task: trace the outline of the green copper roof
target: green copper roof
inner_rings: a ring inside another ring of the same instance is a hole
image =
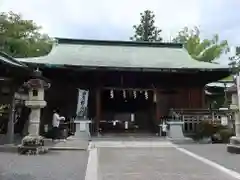
[[[206,85],[206,86],[211,87],[218,87],[225,88],[225,86],[228,88],[232,86],[234,86],[235,82],[234,84],[234,77],[235,76],[231,75],[229,76],[228,76],[216,82],[213,82]]]
[[[218,81],[221,82],[234,82],[234,77],[235,76],[232,75],[228,76]]]
[[[65,65],[73,66],[92,67],[132,68],[166,69],[178,69],[182,68],[201,69],[209,70],[214,69],[226,69],[229,67],[216,64],[203,62],[199,62],[191,58],[188,54],[182,47],[180,44],[162,43],[150,43],[126,41],[106,41],[84,40],[58,39],[58,44],[55,45],[50,53],[46,56],[39,57],[35,58],[23,58],[17,59],[23,62],[29,63],[46,64],[54,66]]]

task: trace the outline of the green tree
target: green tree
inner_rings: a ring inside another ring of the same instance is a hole
[[[196,26],[194,29],[190,29],[186,27],[178,33],[177,37],[173,39],[173,42],[177,43],[181,43],[183,44],[185,49],[186,49],[193,59],[200,61],[208,62],[212,62],[216,59],[220,57],[223,53],[225,53],[229,52],[229,48],[228,43],[226,40],[220,41],[219,39],[219,35],[215,34],[212,39],[203,39],[203,41],[200,37],[200,31]]]
[[[230,62],[229,64],[230,66],[233,70],[233,74],[235,74],[239,72],[240,68],[240,47],[238,47],[240,46],[236,47],[235,51],[235,55],[229,58]]]
[[[0,51],[2,51],[14,57],[29,57],[40,56],[48,54],[51,50],[53,42],[54,41],[50,37],[45,34],[40,33],[41,27],[37,26],[32,20],[24,20],[20,14],[16,14],[12,12],[8,12],[10,13],[0,13]]]
[[[160,34],[162,30],[155,26],[155,16],[153,12],[149,10],[147,10],[142,13],[140,13],[141,18],[140,19],[140,24],[132,26],[135,32],[133,37],[130,37],[131,40],[138,41],[146,41],[151,42],[158,41],[162,41]]]

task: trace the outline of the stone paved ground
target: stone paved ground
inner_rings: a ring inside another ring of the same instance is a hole
[[[74,149],[85,150],[88,148],[89,141],[85,140],[86,139],[81,139],[73,138],[69,137],[66,141],[65,143],[63,140],[62,140],[54,142],[53,143],[51,139],[45,139],[45,146],[49,148],[68,149],[66,148],[70,149]]]
[[[227,152],[226,147],[228,145],[224,144],[193,144],[189,145],[178,145],[194,153],[206,158],[223,166],[227,168],[238,172],[239,174],[240,172],[240,155],[236,154],[231,154]]]
[[[112,148],[110,147],[119,148],[139,147],[137,148],[145,147],[153,147],[151,148],[158,147],[171,147],[174,145],[171,142],[164,140],[160,141],[96,141],[89,146],[99,148],[103,147],[107,147]]]
[[[19,155],[12,153],[0,153],[0,180],[84,180],[88,157],[88,152],[84,151],[53,151],[45,155],[37,156],[27,156]]]
[[[99,170],[102,180],[144,180],[148,179],[151,180],[235,180],[224,173],[214,168],[179,151],[173,147],[155,147],[149,148],[137,147],[139,148],[123,147],[122,148],[116,147],[111,148],[109,147],[99,147]]]

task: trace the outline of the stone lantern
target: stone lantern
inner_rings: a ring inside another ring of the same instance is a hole
[[[23,154],[31,152],[36,153],[40,153],[43,148],[44,143],[43,138],[39,134],[40,121],[41,113],[41,109],[45,107],[46,106],[46,102],[44,99],[44,91],[49,88],[50,88],[50,84],[47,81],[42,75],[41,70],[40,72],[38,69],[34,71],[32,76],[30,80],[29,80],[24,84],[29,90],[29,98],[25,103],[26,106],[31,109],[31,112],[29,118],[28,135],[24,137],[22,141],[22,145],[19,148],[21,154]]]

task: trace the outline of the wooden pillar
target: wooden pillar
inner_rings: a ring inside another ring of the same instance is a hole
[[[9,116],[7,130],[7,142],[8,144],[12,144],[14,141],[14,126],[15,110],[15,92],[13,92],[12,94],[11,92],[12,100],[11,98],[11,103],[9,111]]]
[[[99,125],[101,118],[101,90],[102,89],[98,88],[96,90],[96,121],[95,119],[96,125],[96,131],[98,134],[99,130]]]
[[[159,91],[158,93],[157,89],[155,89],[154,92],[156,95],[156,124],[158,124],[160,119],[161,113],[160,112],[160,108],[159,95]]]
[[[192,91],[191,90],[193,89],[189,88],[188,89],[188,108],[191,108],[192,106],[192,100],[191,93]]]
[[[206,103],[205,100],[206,102],[205,95],[205,88],[201,88],[201,93],[202,103],[202,107],[200,108],[205,108],[206,107]]]

